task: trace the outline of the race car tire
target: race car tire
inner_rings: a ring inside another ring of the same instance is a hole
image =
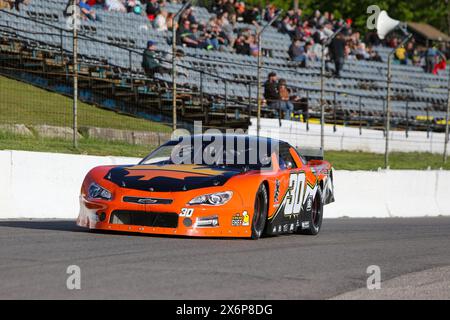
[[[254,208],[255,208],[252,220],[251,230],[252,230],[251,238],[256,240],[260,238],[263,234],[265,227],[267,218],[268,210],[268,197],[267,190],[264,184],[261,184],[256,193],[255,199],[255,203]]]
[[[320,231],[322,223],[323,217],[323,199],[322,190],[319,188],[317,192],[312,205],[311,212],[307,221],[309,223],[309,227],[305,229],[299,228],[297,232],[301,234],[312,235],[317,235]]]

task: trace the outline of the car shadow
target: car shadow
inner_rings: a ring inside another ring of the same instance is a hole
[[[11,228],[25,229],[42,230],[58,231],[75,232],[87,232],[87,230],[76,225],[75,220],[0,220],[0,228],[4,227]]]
[[[110,230],[91,230],[77,226],[76,224],[76,220],[0,220],[0,228],[10,228],[25,229],[40,230],[57,231],[72,232],[92,234],[99,234],[121,236],[130,236],[152,238],[180,239],[191,240],[193,241],[201,239],[220,240],[236,241],[243,240],[251,240],[247,238],[213,237],[192,237],[180,235],[145,234],[141,233],[125,232]]]

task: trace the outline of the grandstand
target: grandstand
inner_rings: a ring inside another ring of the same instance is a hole
[[[163,122],[170,122],[172,111],[172,77],[167,74],[157,74],[155,79],[147,78],[141,65],[143,51],[149,38],[156,41],[161,52],[171,52],[171,31],[158,31],[152,27],[146,16],[107,11],[101,11],[101,21],[81,20],[78,49],[81,61],[79,69],[80,76],[81,100],[116,110]],[[206,126],[223,127],[247,127],[256,113],[256,84],[257,57],[236,54],[229,48],[219,51],[181,47],[185,54],[176,62],[185,72],[177,77],[177,103],[179,116],[182,122],[187,125],[196,120],[202,120]],[[73,49],[70,31],[63,13],[68,1],[64,0],[33,1],[19,12],[6,10],[0,11],[0,72],[11,77],[22,79],[66,94],[70,94]],[[361,124],[376,128],[383,127],[385,116],[386,80],[387,66],[385,62],[348,60],[345,65],[340,78],[327,78],[325,85],[326,122],[348,125]],[[392,126],[400,128],[407,126],[412,129],[442,131],[447,101],[448,80],[447,71],[437,75],[425,73],[421,67],[406,65],[393,65],[392,112]],[[263,60],[263,80],[270,71],[276,71],[280,78],[286,79],[293,94],[303,98],[309,108],[310,118],[319,118],[320,106],[320,62],[310,61],[305,69],[288,60],[288,49],[291,41],[288,35],[280,33],[274,27],[268,27],[262,45],[265,56]],[[193,7],[194,14],[199,21],[207,21],[214,15],[202,7]],[[167,2],[166,11],[174,13],[181,9],[181,4]],[[390,49],[385,47],[376,47],[377,53],[386,61]],[[262,117],[276,117],[276,111],[263,106]],[[254,25],[238,23],[237,28],[255,29]]]

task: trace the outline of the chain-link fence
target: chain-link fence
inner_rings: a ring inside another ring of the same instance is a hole
[[[65,146],[73,146],[74,140],[82,143],[96,141],[117,141],[132,145],[156,146],[167,139],[174,126],[191,129],[193,121],[201,121],[204,128],[248,128],[257,113],[257,65],[255,57],[235,54],[226,46],[217,51],[180,45],[176,34],[176,45],[173,47],[171,30],[157,30],[146,15],[101,11],[91,17],[72,20],[70,14],[80,12],[67,7],[65,1],[52,0],[44,2],[35,1],[20,11],[2,10],[0,24],[0,131],[4,138],[8,135],[27,137],[28,144],[34,137],[42,143],[58,141]],[[368,128],[385,131],[386,122],[386,67],[379,64],[347,62],[344,77],[337,79],[325,74],[324,97],[319,88],[321,74],[320,61],[310,62],[306,69],[284,59],[285,52],[279,46],[281,36],[273,29],[269,28],[263,38],[261,69],[263,82],[271,71],[287,81],[290,92],[291,111],[286,111],[279,105],[261,95],[261,117],[281,119],[287,117],[305,124],[307,133],[311,124],[320,124],[322,103],[325,104],[324,121],[338,133],[340,126],[358,127],[360,136]],[[446,77],[431,78],[404,66],[394,66],[391,112],[391,129],[404,131],[407,138],[410,131],[445,132],[448,84]],[[166,8],[171,22],[183,6],[170,4]],[[194,12],[200,21],[211,18],[206,9],[196,7]],[[236,35],[259,31],[251,26],[237,26]],[[74,101],[74,78],[77,82],[78,100],[75,114]],[[74,49],[73,21],[78,21],[75,45]]]

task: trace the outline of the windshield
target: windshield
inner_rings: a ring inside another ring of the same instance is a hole
[[[163,165],[180,164],[192,164],[235,168],[239,168],[245,170],[258,170],[264,168],[272,168],[271,158],[272,152],[271,145],[266,139],[249,139],[244,137],[243,139],[237,138],[218,138],[205,141],[201,139],[195,140],[197,138],[181,139],[178,141],[170,141],[157,149],[148,156],[142,160],[140,164]]]

